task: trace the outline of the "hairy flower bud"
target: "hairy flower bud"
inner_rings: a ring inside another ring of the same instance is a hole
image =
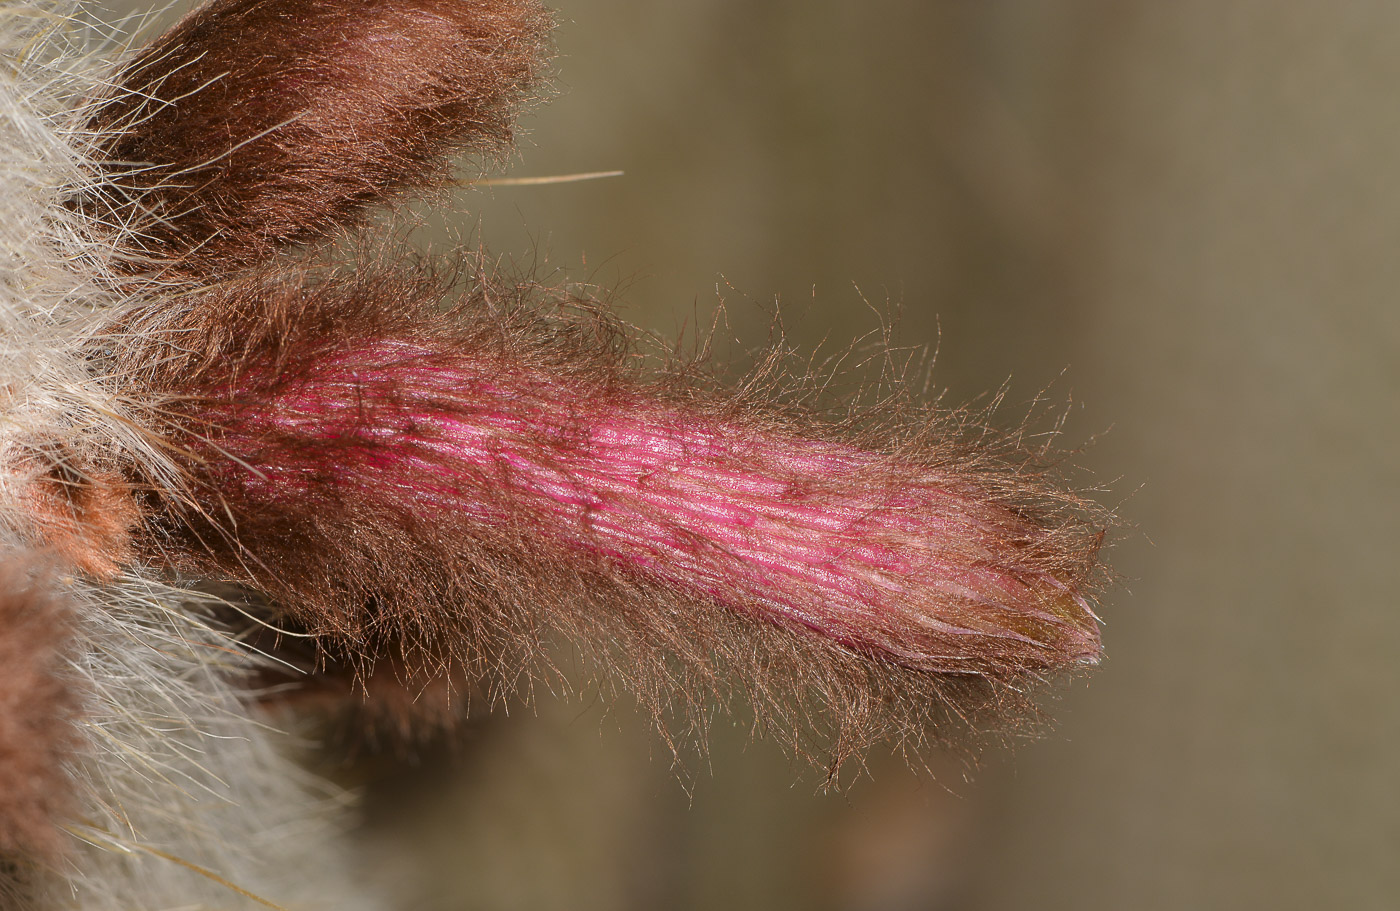
[[[179,367],[162,382],[181,393],[181,444],[191,452],[201,505],[173,527],[193,569],[230,575],[271,594],[298,624],[350,651],[372,655],[388,640],[473,662],[551,629],[653,645],[704,667],[740,647],[730,643],[694,650],[684,642],[707,639],[717,611],[866,664],[932,680],[981,682],[994,690],[1098,659],[1097,621],[1088,602],[1096,580],[1098,531],[1032,475],[980,464],[954,441],[921,431],[859,438],[804,410],[747,407],[730,394],[640,373],[607,322],[588,310],[572,323],[551,321],[501,302],[514,292],[478,276],[478,295],[449,316],[434,315],[433,286],[405,276],[360,276],[300,284],[243,282],[206,297],[192,318],[206,321],[196,334],[232,345]],[[265,330],[234,330],[250,312]]]
[[[124,226],[125,254],[189,275],[253,263],[287,245],[316,241],[359,219],[365,207],[388,201],[405,189],[422,189],[445,170],[447,156],[462,151],[497,156],[510,147],[515,112],[539,81],[550,17],[535,0],[216,0],[199,8],[132,59],[115,81],[112,97],[97,107],[90,125],[114,182],[103,197],[83,200],[103,221]]]

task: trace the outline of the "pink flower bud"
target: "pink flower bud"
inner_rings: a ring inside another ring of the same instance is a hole
[[[218,321],[237,311],[263,313],[250,333],[199,330],[233,345],[171,383],[187,393],[186,439],[203,486],[201,516],[182,534],[197,567],[233,575],[270,593],[308,630],[370,653],[387,637],[432,646],[470,662],[551,628],[574,632],[621,623],[670,654],[687,654],[686,640],[706,640],[715,610],[877,666],[931,678],[979,680],[995,688],[1098,660],[1097,621],[1090,607],[1099,537],[1070,494],[1056,494],[1033,474],[947,439],[929,439],[936,415],[901,447],[892,433],[861,443],[808,410],[746,407],[727,394],[642,376],[617,355],[618,343],[601,320],[570,325],[475,301],[447,320],[405,297],[405,289],[362,279],[344,288],[239,285],[206,302],[203,318]]]

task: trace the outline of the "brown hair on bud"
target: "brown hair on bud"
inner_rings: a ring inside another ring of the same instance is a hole
[[[38,560],[11,556],[0,563],[0,860],[11,858],[53,860],[62,852],[63,838],[55,822],[70,808],[71,794],[67,768],[69,758],[80,736],[74,723],[79,710],[78,698],[65,674],[64,654],[71,632],[69,613],[64,603],[34,579]]]
[[[168,431],[194,481],[192,504],[157,504],[165,536],[146,540],[153,560],[259,589],[331,654],[367,670],[386,657],[410,676],[461,669],[507,688],[541,657],[540,642],[558,633],[594,652],[659,715],[679,708],[695,720],[733,685],[745,689],[764,721],[797,737],[818,727],[824,745],[802,748],[838,763],[873,738],[934,736],[1014,722],[1027,708],[1027,684],[1096,663],[1101,648],[1092,603],[1100,578],[1101,513],[1035,467],[1036,455],[983,429],[973,442],[960,437],[957,417],[911,404],[836,422],[806,407],[783,405],[780,389],[759,375],[737,393],[718,386],[693,364],[644,373],[616,324],[588,302],[479,274],[453,312],[443,312],[440,283],[409,269],[383,272],[363,263],[359,271],[249,278],[212,289],[184,316],[159,314],[181,349],[167,357],[137,353],[173,422]]]
[[[550,16],[536,0],[215,0],[189,15],[132,60],[115,79],[113,95],[96,106],[90,125],[121,198],[85,199],[78,204],[109,226],[122,226],[123,254],[139,266],[153,259],[158,268],[196,276],[252,263],[285,246],[317,241],[362,218],[364,210],[403,191],[425,189],[444,169],[446,156],[463,151],[493,156],[509,148],[516,111],[542,78]]]

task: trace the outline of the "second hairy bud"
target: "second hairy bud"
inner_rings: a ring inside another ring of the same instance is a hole
[[[110,97],[96,103],[90,124],[113,182],[106,198],[79,201],[104,222],[125,226],[119,252],[137,265],[193,276],[253,263],[287,246],[314,242],[360,220],[366,207],[388,202],[399,192],[426,189],[447,167],[447,156],[464,151],[493,157],[509,150],[516,110],[538,86],[544,65],[549,15],[535,0],[365,0],[215,0],[191,14],[135,57],[116,77]]]

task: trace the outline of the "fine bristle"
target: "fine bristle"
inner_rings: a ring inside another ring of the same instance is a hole
[[[986,706],[1009,709],[1031,681],[1097,661],[1100,642],[1092,609],[1100,531],[1081,502],[1048,486],[1028,469],[1029,453],[969,454],[928,409],[877,430],[870,414],[832,425],[806,409],[750,400],[697,381],[698,368],[642,371],[617,326],[594,307],[480,270],[448,314],[437,281],[406,269],[377,274],[364,266],[358,271],[229,282],[199,298],[183,321],[161,314],[177,350],[150,379],[166,397],[174,445],[184,451],[197,505],[177,506],[150,551],[186,571],[221,576],[260,589],[336,656],[371,662],[388,651],[427,675],[463,665],[500,683],[537,657],[540,642],[559,632],[602,651],[647,702],[672,710],[664,683],[673,676],[713,691],[737,667],[744,686],[779,707],[762,721],[806,714],[782,693],[839,692],[830,725],[838,753],[890,727],[910,732],[938,712],[987,720]],[[892,715],[856,708],[883,690],[934,696],[935,706],[912,707],[902,697]]]
[[[496,158],[510,149],[515,115],[541,82],[550,17],[535,0],[217,0],[196,10],[126,64],[88,124],[112,181],[99,196],[89,194],[77,204],[110,224],[121,225],[127,265],[192,276],[249,264],[291,245],[317,241],[362,218],[366,208],[389,201],[401,192],[427,189],[447,171],[447,156],[462,152]]]
[[[313,781],[285,752],[289,738],[251,710],[248,688],[267,659],[249,650],[222,622],[220,600],[131,574],[102,584],[73,586],[78,648],[74,662],[84,698],[80,730],[85,744],[72,763],[78,810],[65,826],[72,862],[37,884],[34,908],[122,911],[133,908],[306,909],[345,911],[382,907],[374,890],[351,871],[347,845],[339,841],[346,799],[330,784]]]

